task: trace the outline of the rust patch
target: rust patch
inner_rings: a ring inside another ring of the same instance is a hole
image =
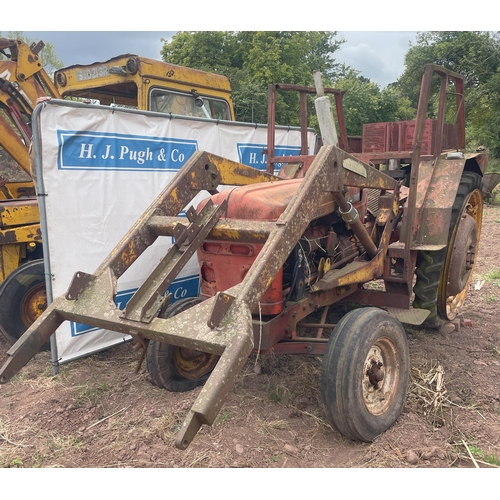
[[[121,255],[121,259],[124,264],[128,269],[137,258],[137,254],[135,250],[135,244],[134,240],[130,240],[128,243],[128,247]]]

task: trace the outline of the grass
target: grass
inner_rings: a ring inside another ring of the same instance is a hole
[[[233,415],[233,410],[228,408],[226,408],[221,411],[216,418],[215,423],[219,425],[223,425],[232,419]]]
[[[103,393],[108,391],[108,386],[106,382],[103,382],[93,387],[86,386],[82,387],[75,398],[75,406],[80,407],[95,407],[99,401]]]
[[[259,424],[263,429],[268,430],[272,429],[281,430],[285,430],[289,428],[289,423],[285,420],[262,420],[257,417],[257,420]]]
[[[270,381],[269,381],[267,386],[268,398],[272,401],[277,403],[281,402],[283,398],[289,391],[286,387],[283,386],[278,384],[273,387]]]
[[[169,409],[164,415],[151,421],[148,426],[146,433],[157,437],[167,442],[173,442],[175,439],[177,434],[181,427],[184,417],[184,415],[175,412]]]
[[[40,468],[42,465],[44,460],[44,456],[40,453],[37,451],[35,454],[33,465],[33,468]]]
[[[500,269],[492,269],[485,275],[485,279],[489,281],[496,281],[500,280]]]
[[[491,465],[500,466],[500,460],[493,454],[485,454],[482,449],[473,445],[469,445],[469,449],[473,455],[474,455],[481,460]]]

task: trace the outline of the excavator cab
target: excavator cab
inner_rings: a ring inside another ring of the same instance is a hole
[[[125,54],[106,61],[85,65],[75,65],[56,71],[54,77],[56,87],[64,98],[78,98],[105,105],[115,105],[131,107],[136,109],[218,120],[234,120],[234,111],[232,103],[230,83],[227,77],[146,58],[131,54]]]

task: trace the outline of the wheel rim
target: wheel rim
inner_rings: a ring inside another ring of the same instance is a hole
[[[43,313],[47,306],[47,301],[45,284],[40,283],[29,290],[23,298],[20,311],[21,319],[26,327],[28,329],[35,320]]]
[[[381,337],[371,347],[365,360],[363,372],[362,387],[364,403],[368,411],[375,416],[384,414],[392,404],[397,394],[397,388],[399,373],[399,363],[397,357],[397,350],[395,345],[388,337]],[[381,371],[383,374],[383,379],[379,380],[373,375],[380,375]]]
[[[474,190],[466,200],[464,209],[451,237],[442,274],[447,279],[441,279],[438,291],[438,307],[440,314],[449,320],[453,320],[462,308],[472,276],[476,259],[478,245],[480,237],[483,207],[482,196],[480,190]]]
[[[217,355],[206,353],[192,349],[176,347],[174,351],[174,361],[176,368],[181,376],[189,380],[196,380],[213,370],[219,358]]]
[[[188,380],[197,380],[213,370],[220,356],[192,349],[173,346],[173,363],[179,375]],[[191,297],[193,298],[184,299],[174,304],[172,308],[168,313],[161,317],[172,317],[191,308],[202,301],[200,297]]]

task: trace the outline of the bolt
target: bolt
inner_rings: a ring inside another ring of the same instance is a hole
[[[366,374],[369,378],[370,385],[372,385],[377,391],[378,387],[378,382],[382,381],[385,375],[383,370],[381,369],[383,365],[381,362],[377,362],[372,359],[370,368],[367,370]]]

